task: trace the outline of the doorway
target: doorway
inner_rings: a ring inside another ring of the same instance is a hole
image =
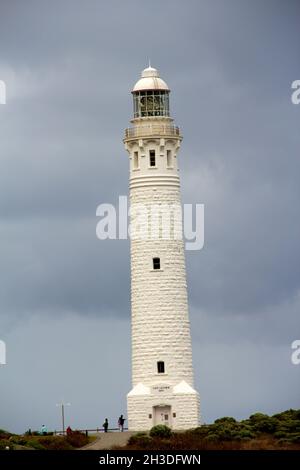
[[[171,427],[171,406],[163,405],[159,406],[155,406],[153,409],[154,425],[156,425],[160,424],[165,425],[169,427]]]

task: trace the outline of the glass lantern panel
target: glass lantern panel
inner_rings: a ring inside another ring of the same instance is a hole
[[[141,117],[156,116],[169,116],[169,92],[164,90],[144,90],[146,91],[133,92],[134,115],[135,118]]]

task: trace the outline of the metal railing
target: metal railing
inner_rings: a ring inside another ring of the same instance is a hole
[[[180,131],[179,127],[167,124],[150,124],[146,125],[143,125],[125,129],[125,138],[130,138],[146,136],[153,135],[157,135],[162,136],[160,135],[173,136],[180,136]]]
[[[105,431],[103,427],[102,428],[90,429],[74,429],[71,431],[78,431],[85,434],[87,437],[89,434],[90,433],[104,433]],[[55,435],[67,435],[66,429],[65,431],[58,431],[56,430],[52,433]],[[108,428],[107,432],[123,432],[118,428]],[[128,431],[128,428],[124,426],[123,431]]]

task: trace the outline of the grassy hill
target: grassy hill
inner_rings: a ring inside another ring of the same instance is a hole
[[[203,425],[197,428],[183,432],[173,432],[164,426],[157,426],[148,433],[137,433],[130,438],[126,447],[129,450],[241,450],[245,449],[252,450],[300,450],[300,410],[290,410],[271,416],[261,413],[252,414],[248,419],[239,422],[230,417],[224,417],[216,420],[213,424]]]

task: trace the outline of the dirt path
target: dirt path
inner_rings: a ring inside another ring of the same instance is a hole
[[[79,450],[107,450],[114,446],[125,446],[130,436],[135,433],[128,431],[122,432],[113,432],[101,433],[97,435],[97,439],[93,442],[82,448]]]

